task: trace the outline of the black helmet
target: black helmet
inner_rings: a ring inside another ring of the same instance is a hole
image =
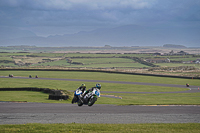
[[[84,83],[82,84],[81,85],[82,88],[86,88],[86,86]]]
[[[101,84],[97,83],[96,86],[96,88],[101,89]]]

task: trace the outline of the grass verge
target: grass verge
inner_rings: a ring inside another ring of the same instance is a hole
[[[200,105],[200,100],[199,102],[200,97],[200,93],[184,93],[178,94],[180,93],[170,94],[132,94],[118,93],[114,93],[112,94],[108,93],[103,95],[113,95],[117,96],[122,97],[122,99],[118,99],[106,97],[99,97],[95,104],[106,104],[125,105]],[[50,95],[41,92],[21,91],[0,91],[0,101],[10,101],[25,102],[23,101],[30,102],[50,103],[66,103],[71,104],[71,100],[73,95],[73,93],[71,93],[70,99],[61,101],[57,100],[49,100],[48,97]]]
[[[106,93],[110,95],[122,96],[122,99],[116,99],[112,98],[104,97],[99,98],[95,104],[106,104],[129,105],[141,105],[143,104],[148,105],[161,104],[165,105],[167,104],[171,104],[178,105],[176,104],[191,105],[200,105],[200,93],[179,93],[173,94],[175,93],[159,94],[138,94],[126,93],[128,94],[122,93],[112,93],[114,94]],[[27,71],[3,71],[4,73],[7,72],[7,76],[10,72],[15,72],[14,76],[15,75],[23,76],[28,75],[26,76],[40,73],[42,77],[55,78],[61,78],[82,79],[101,80],[130,81],[134,81],[133,78],[136,79],[135,75],[116,74],[81,72],[59,72]],[[3,78],[2,78],[1,77],[0,84],[0,88],[4,88],[27,87],[31,87],[46,88],[55,89],[68,90],[66,91],[74,90],[79,87],[82,81],[68,81],[50,80],[28,79]],[[180,91],[184,91],[189,90],[186,88],[165,87],[155,86],[136,85],[126,84],[102,83],[101,83],[102,87],[101,91],[134,92],[165,92]],[[0,101],[23,101],[32,102],[55,103],[70,103],[71,99],[66,101],[62,101],[48,100],[48,94],[45,94],[37,92],[14,92],[8,91],[4,92],[0,91]],[[163,82],[169,80],[173,83],[189,80],[189,81],[193,81],[194,84],[199,84],[199,80],[185,79],[169,78],[153,77],[145,76],[139,76],[141,80],[142,77],[143,77],[143,82],[152,81],[158,83],[161,81]],[[88,89],[96,84],[95,82],[85,82]],[[26,93],[33,96],[27,97]],[[72,97],[74,93],[70,93],[70,97]]]
[[[16,132],[25,133],[29,132],[30,133],[41,132],[50,133],[48,132],[61,133],[67,132],[70,133],[119,133],[125,133],[134,132],[139,133],[143,132],[154,133],[162,132],[163,133],[180,133],[178,132],[184,133],[188,133],[188,132],[192,133],[196,133],[200,132],[200,124],[198,123],[190,123],[170,124],[157,124],[159,123],[151,124],[79,124],[75,123],[67,124],[39,124],[35,123],[33,124],[13,125],[0,125],[0,132],[5,133],[11,133]]]
[[[34,76],[37,75],[42,78],[59,78],[74,79],[78,79],[97,80],[118,81],[135,82],[157,83],[169,84],[173,84],[184,85],[187,83],[191,84],[189,85],[200,86],[200,80],[198,79],[188,79],[176,78],[162,77],[150,76],[136,75],[120,74],[110,73],[94,72],[90,72],[72,71],[4,71],[0,70],[0,76],[9,76],[7,75],[12,74],[15,76],[20,76],[27,77],[30,75]]]

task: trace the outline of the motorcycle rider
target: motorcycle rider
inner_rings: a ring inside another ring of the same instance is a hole
[[[81,95],[80,94],[81,101],[83,99],[85,95],[89,93],[91,90],[92,92],[94,88],[98,88],[100,91],[101,87],[101,84],[97,83],[96,86],[91,88],[86,91]]]
[[[84,93],[86,89],[86,85],[83,83],[84,84],[80,84],[82,85],[75,90],[75,91],[79,90],[82,91],[82,95]],[[72,100],[72,105],[75,101]]]
[[[83,83],[84,84],[80,84],[82,85],[75,90],[81,90],[82,91],[82,95],[86,89],[86,85]]]

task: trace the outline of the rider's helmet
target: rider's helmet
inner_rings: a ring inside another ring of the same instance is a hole
[[[82,84],[81,85],[82,88],[86,88],[86,86],[84,83]]]
[[[101,87],[101,84],[97,83],[96,85],[96,89],[97,87],[100,91]]]

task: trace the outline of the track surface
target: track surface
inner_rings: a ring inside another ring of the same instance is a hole
[[[200,123],[200,106],[127,106],[105,105],[94,105],[91,107],[84,105],[81,107],[79,107],[75,104],[64,104],[42,103],[5,103],[1,102],[0,105],[0,124],[15,124],[38,123]]]
[[[74,123],[72,122],[79,123],[200,123],[200,106],[127,106],[105,105],[99,105],[95,104],[91,107],[85,106],[79,107],[75,104],[64,104],[42,103],[14,103],[0,102],[0,124],[14,124],[37,123]],[[32,78],[36,80],[40,79],[41,80],[57,80],[74,81],[93,82],[108,83],[131,84],[146,85],[157,86],[178,87],[183,88],[187,88],[183,85],[162,84],[150,83],[130,82],[114,81],[92,80],[70,79],[41,78],[36,79]],[[173,92],[119,92],[122,93],[185,93],[200,92],[197,88],[199,86],[191,86],[191,88],[189,91]],[[24,77],[15,77],[13,78],[28,79]],[[109,92],[112,93],[120,93],[118,92]],[[9,78],[7,77],[0,77],[1,78]]]

